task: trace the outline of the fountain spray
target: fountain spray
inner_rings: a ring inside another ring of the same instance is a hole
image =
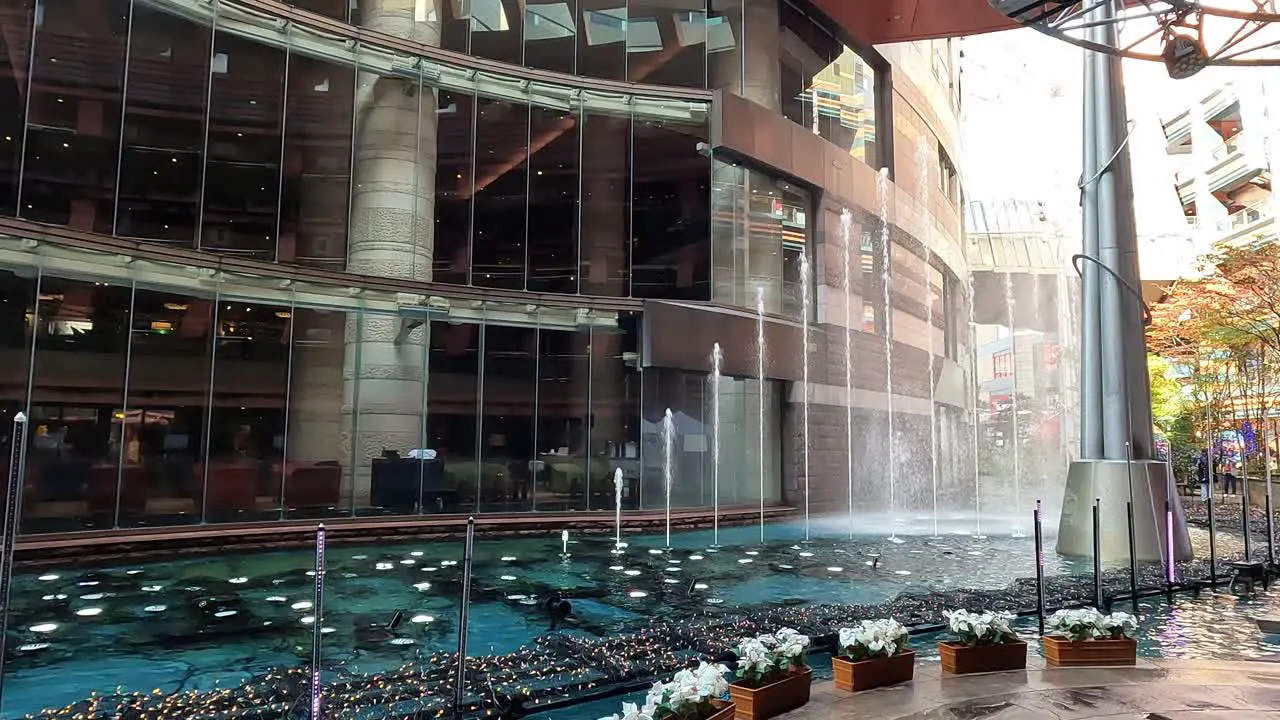
[[[624,479],[622,468],[616,468],[614,474],[615,504],[615,550],[619,551],[625,546],[621,540],[621,519]]]
[[[851,339],[852,335],[852,257],[850,245],[851,239],[852,214],[848,208],[843,208],[841,215],[841,250],[843,273],[843,287],[845,311],[844,346],[845,367],[846,411],[848,485],[848,537],[852,540],[854,533],[854,475],[853,418],[852,359]]]
[[[763,286],[757,286],[756,291],[757,319],[757,374],[759,385],[759,403],[758,407],[759,433],[758,457],[759,469],[760,540],[763,545],[765,537],[765,464],[764,456],[765,448],[765,359],[766,351],[764,327],[765,303]]]
[[[667,408],[664,415],[663,426],[664,456],[663,471],[664,479],[665,503],[666,547],[671,549],[671,495],[673,471],[672,467],[673,459],[673,446],[675,430],[672,409]]]
[[[723,357],[722,349],[719,343],[714,342],[711,355],[712,372],[711,376],[712,390],[712,442],[713,478],[713,547],[719,547],[718,535],[719,527],[719,494],[720,472],[720,400]]]
[[[803,450],[805,499],[804,503],[805,521],[805,541],[810,541],[810,430],[809,365],[810,349],[809,345],[811,298],[811,270],[807,247],[800,257],[803,320],[802,325],[803,360],[802,377],[802,392],[803,396],[802,411],[804,449]]]
[[[930,452],[929,460],[931,477],[932,495],[933,537],[939,537],[938,518],[938,431],[937,424],[934,337],[935,333],[933,314],[934,296],[932,282],[932,253],[926,231],[921,237],[924,250],[924,267],[926,295],[926,323],[928,366],[928,385]],[[917,167],[919,178],[918,202],[924,206],[919,212],[920,218],[926,229],[930,226],[931,221],[928,203],[929,193],[929,171],[930,157],[927,145],[920,143],[917,149]]]
[[[880,236],[882,256],[882,276],[884,307],[885,386],[887,403],[888,439],[889,511],[891,524],[896,510],[896,459],[894,431],[893,375],[892,362],[892,298],[891,243],[889,221],[889,179],[888,168],[881,168],[877,177],[877,191],[879,202]],[[890,540],[896,540],[896,534],[891,527]]]
[[[1010,338],[1011,389],[1012,439],[1014,474],[1013,480],[1015,517],[1018,517],[1018,511],[1021,507],[1021,478],[1018,388],[1018,364],[1013,285],[1011,272],[1005,272],[1005,299]],[[1025,537],[1016,524],[1011,535],[1016,538]]]
[[[980,388],[977,376],[977,328],[975,320],[975,293],[973,276],[971,272],[968,279],[968,309],[970,336],[970,377],[972,389],[972,398],[974,405],[972,421],[972,444],[974,483],[974,503],[976,523],[975,538],[982,539],[981,502],[979,452],[979,402]]]
[[[569,557],[568,548],[568,544],[570,535],[567,529],[562,531],[561,535],[562,545],[562,557],[567,558]]]

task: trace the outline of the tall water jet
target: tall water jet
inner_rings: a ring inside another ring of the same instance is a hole
[[[1025,537],[1020,529],[1021,503],[1021,477],[1018,388],[1018,362],[1016,336],[1014,299],[1012,273],[1005,272],[1005,301],[1010,337],[1011,409],[1012,420],[1011,425],[1012,441],[1014,508],[1015,525],[1012,533],[1012,537]]]
[[[975,538],[983,539],[981,517],[981,479],[979,456],[980,405],[980,386],[977,373],[978,364],[977,329],[975,318],[976,297],[973,275],[971,271],[968,280],[968,320],[970,344],[970,377],[973,406],[972,425],[972,449],[974,481],[974,504],[976,524]]]
[[[811,300],[811,270],[807,247],[800,257],[803,320],[802,321],[802,342],[803,346],[802,361],[802,402],[804,482],[805,541],[810,541],[810,431],[809,419],[810,413],[809,384],[809,362],[810,352],[809,343]]]
[[[621,539],[621,518],[624,480],[623,476],[623,472],[621,468],[616,468],[614,475],[615,503],[615,551],[620,551],[624,546]]]
[[[759,386],[758,410],[759,414],[759,444],[757,450],[758,455],[760,519],[760,540],[763,545],[765,537],[765,463],[764,455],[765,449],[765,390],[766,386],[765,369],[766,345],[764,327],[765,307],[764,290],[763,286],[757,286],[756,291],[757,325],[757,375]]]
[[[879,202],[880,240],[882,256],[882,276],[884,307],[885,390],[887,399],[888,435],[889,515],[892,524],[896,510],[896,446],[894,434],[894,415],[892,349],[892,295],[891,244],[889,220],[889,179],[888,168],[881,168],[877,177],[877,191]],[[891,528],[890,539],[896,540],[896,532]]]
[[[671,497],[673,474],[673,452],[675,429],[674,418],[671,409],[667,408],[664,415],[663,424],[663,440],[664,450],[663,471],[665,499],[666,548],[671,549]]]
[[[851,244],[852,214],[848,208],[843,208],[841,215],[841,255],[843,271],[842,286],[844,295],[845,315],[844,340],[846,407],[848,494],[848,533],[851,540],[854,535],[854,467],[853,422],[852,349],[852,261]]]
[[[935,377],[934,336],[935,332],[933,318],[934,296],[932,282],[932,253],[927,232],[922,232],[921,243],[924,249],[924,271],[926,295],[926,325],[928,364],[928,387],[930,450],[929,460],[931,479],[932,496],[933,536],[938,538],[938,472],[937,457],[938,451]],[[918,199],[920,220],[925,228],[930,226],[929,195],[929,171],[930,157],[927,145],[922,143],[917,146],[917,169],[919,178]]]
[[[712,372],[710,381],[712,385],[712,450],[713,472],[713,547],[718,547],[719,511],[720,457],[720,431],[721,427],[720,408],[721,379],[723,360],[722,348],[719,343],[714,342],[711,357]]]

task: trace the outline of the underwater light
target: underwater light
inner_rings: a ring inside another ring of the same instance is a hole
[[[53,581],[58,579],[61,577],[57,574],[45,574],[38,577],[38,580],[43,581]]]
[[[239,613],[235,610],[221,610],[214,613],[214,617],[219,618],[231,617]]]
[[[76,615],[83,617],[93,617],[99,615],[104,611],[99,607],[88,607],[86,608],[82,608],[76,611]]]
[[[410,554],[413,557],[421,557],[424,555],[423,551],[418,551],[414,550],[416,551],[411,551]]]
[[[229,582],[233,584],[243,584],[248,582],[248,578],[241,576],[242,577],[237,577],[229,579]]]
[[[513,575],[503,575],[499,578],[504,581],[513,581],[517,580],[517,577]]]
[[[162,612],[167,609],[165,605],[149,605],[144,608],[144,611],[150,613],[155,613]]]
[[[415,623],[420,624],[430,623],[434,621],[434,617],[430,615],[423,614],[414,615],[411,619],[411,622]]]
[[[417,583],[412,586],[417,590],[421,591],[425,591],[431,588],[431,582],[421,582]]]
[[[50,622],[33,625],[29,628],[31,632],[40,633],[50,633],[57,629],[57,624]]]
[[[629,569],[624,571],[624,575],[631,576],[637,576],[641,574],[640,570],[633,569]]]
[[[737,561],[741,564],[748,564],[753,562],[753,559],[749,558],[742,558]]]
[[[50,643],[31,643],[19,646],[18,649],[21,652],[32,652],[50,648]]]
[[[697,554],[693,554],[695,555],[690,555],[688,559],[696,561],[696,560],[700,560],[704,559],[704,556]]]
[[[637,599],[647,597],[648,594],[646,592],[639,590],[633,590],[629,592],[629,597]]]
[[[304,616],[299,620],[303,624],[311,624],[315,622],[315,616]]]
[[[294,610],[303,610],[311,608],[313,604],[312,601],[303,600],[293,603],[290,607]]]

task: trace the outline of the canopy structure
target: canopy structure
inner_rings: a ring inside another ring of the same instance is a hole
[[[869,45],[979,34],[1018,27],[1018,22],[994,9],[986,0],[813,0],[813,4],[861,43]]]

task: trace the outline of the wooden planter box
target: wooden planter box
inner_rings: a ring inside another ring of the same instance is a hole
[[[1093,640],[1074,642],[1058,636],[1045,636],[1042,640],[1046,661],[1050,666],[1059,667],[1104,666],[1132,666],[1136,664],[1137,643],[1135,639]]]
[[[896,655],[855,662],[839,657],[833,657],[834,682],[837,688],[845,691],[856,692],[900,684],[913,679],[915,652],[906,651]]]
[[[756,689],[745,687],[737,682],[730,684],[730,695],[735,711],[735,720],[766,720],[798,708],[809,702],[811,689],[812,670],[806,667],[774,683]]]
[[[734,720],[735,714],[735,705],[732,703],[722,705],[718,710],[704,720]]]
[[[953,674],[967,674],[1022,670],[1026,668],[1027,646],[1023,640],[999,644],[970,647],[957,642],[940,642],[938,646],[944,673]]]

